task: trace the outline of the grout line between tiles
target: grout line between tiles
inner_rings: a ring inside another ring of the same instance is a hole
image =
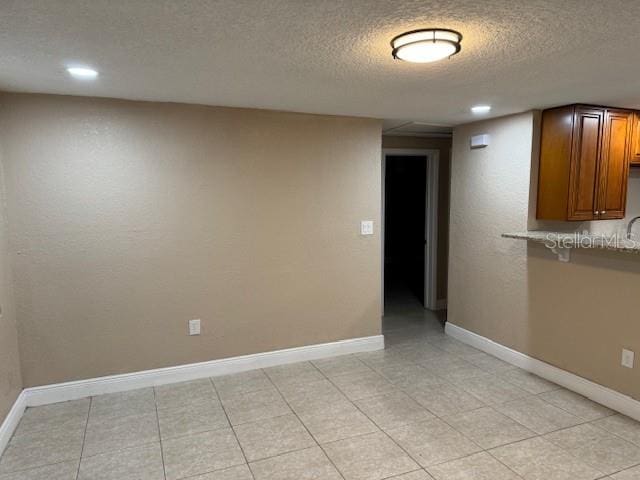
[[[514,470],[500,459],[493,454],[492,451],[503,447],[520,443],[530,440],[534,438],[542,438],[541,434],[539,436],[521,440],[517,442],[513,442],[509,444],[503,445],[486,450],[484,451],[488,454],[499,463],[501,464],[514,473],[519,478],[524,478]],[[579,461],[582,464],[586,465],[585,463],[565,450],[553,444],[555,446],[565,453]],[[607,478],[607,474],[602,477],[598,477],[593,480],[597,480],[603,478]],[[598,470],[593,468],[600,473],[603,473]]]
[[[74,459],[66,459],[42,465],[32,466],[26,468],[22,468],[1,474],[0,476],[9,475],[13,475],[38,469],[70,462]],[[87,411],[85,423],[83,430],[83,435],[80,456],[74,479],[77,480],[79,473],[83,450],[86,437],[86,433],[88,424],[92,398],[88,396],[89,402],[89,407]],[[15,437],[21,435],[16,435],[17,430],[12,434],[11,441]],[[41,435],[45,430],[40,431],[32,432],[33,434],[37,433]],[[63,427],[53,428],[53,430],[63,429]],[[0,460],[4,454],[0,456]],[[36,407],[28,407],[31,408],[38,408]],[[63,401],[58,403],[64,403]]]
[[[589,423],[613,416],[617,415],[623,415],[618,412],[611,410],[612,413],[607,414],[595,419],[590,420],[580,416],[576,413],[572,412],[565,408],[554,404],[542,397],[542,395],[563,390],[565,390],[587,400],[588,401],[600,406],[603,406],[584,396],[562,387],[548,392],[542,392],[538,394],[533,395],[538,398],[544,402],[553,406],[584,421],[580,424],[584,424]]]
[[[422,467],[421,463],[416,460],[409,452],[400,445],[370,417],[366,413],[362,411],[354,401],[351,401],[347,396],[347,398],[354,406],[361,413],[370,421],[394,444],[404,452],[414,463],[420,467]],[[327,377],[327,380],[333,384],[342,394],[346,396],[345,392]],[[404,473],[409,473],[408,471]]]
[[[629,470],[633,469],[637,467],[640,467],[640,463],[628,467],[610,474],[607,476],[606,474],[604,477],[600,477],[596,480],[605,479],[626,471]]]
[[[55,466],[74,461],[75,460],[63,460],[61,461],[57,461],[53,463],[43,465],[27,467],[28,468],[22,468],[13,471],[0,474],[0,477],[5,476],[11,476],[40,469],[47,467]]]
[[[166,473],[166,469],[164,457],[164,453],[163,442],[161,432],[159,417],[156,392],[155,386],[153,389],[154,400],[154,404],[158,431],[158,435],[160,446],[162,466],[163,466],[163,473],[165,480],[167,477]]]
[[[229,424],[229,428],[230,428],[239,447],[245,462],[250,472],[251,476],[255,479],[247,458],[247,457],[234,429],[224,405],[218,391],[212,378],[208,378],[213,387],[214,392],[221,406]]]
[[[102,451],[83,457],[84,460],[100,456],[114,454],[127,451],[146,447],[151,446],[159,445],[159,441],[155,441],[153,442],[147,442],[128,446],[111,450]],[[61,462],[55,462],[58,463],[63,463]]]
[[[426,469],[422,467],[418,469],[407,472],[401,474],[384,477],[379,480],[390,480],[397,479],[405,475],[412,474],[418,472],[425,472],[426,474]]]
[[[514,473],[518,478],[522,478],[520,476],[507,465],[506,465],[498,459],[493,456],[488,449],[486,449],[479,445],[471,439],[466,436],[463,432],[461,432],[444,420],[443,416],[439,416],[434,414],[435,417],[449,425],[452,429],[460,434],[465,438],[466,438],[481,449],[479,452],[475,452],[471,454],[447,461],[437,463],[433,465],[429,465],[432,467],[438,465],[444,464],[452,461],[456,461],[484,452],[488,453],[489,455],[510,471]],[[355,407],[373,423],[395,444],[400,448],[414,461],[419,465],[421,464],[406,450],[396,442],[372,419],[364,412],[353,402],[350,400],[352,404],[353,403]],[[533,438],[543,437],[536,433],[538,432],[531,432],[536,434],[534,436],[527,439],[520,440],[499,446],[502,447],[516,443]],[[403,389],[396,386],[397,389],[401,391],[407,395],[415,401],[412,396]],[[344,394],[344,393],[335,383],[331,381],[331,378],[327,377],[328,380],[340,391]],[[491,405],[486,405],[483,407],[478,408],[491,408],[495,410]],[[424,407],[420,402],[416,402],[428,411],[432,412]],[[424,470],[428,472],[428,468],[424,466]],[[533,394],[529,394],[526,396],[536,396]],[[512,420],[520,425],[520,423],[512,419]],[[501,378],[497,375],[492,375],[496,377]],[[511,385],[513,385],[505,380],[503,380]],[[522,425],[524,428],[529,428],[523,425]],[[478,409],[473,409],[469,411],[477,410]],[[450,384],[450,382],[446,382],[444,383]],[[461,413],[467,413],[465,412],[458,412]],[[470,395],[474,395],[468,392]],[[486,403],[483,400],[482,403]],[[566,428],[572,428],[571,426]],[[564,449],[561,450],[565,451]],[[451,354],[454,355],[456,354]],[[506,417],[509,418],[511,417]],[[500,447],[495,447],[498,448]]]
[[[307,432],[311,438],[321,450],[330,463],[331,463],[340,476],[345,480],[345,477],[337,466],[329,456],[323,447],[313,435],[289,403],[278,387],[269,376],[266,372],[263,371],[269,380],[273,385],[276,389],[284,401],[300,423]],[[313,366],[312,367],[319,371],[321,375],[325,375],[311,362],[308,363]]]
[[[604,418],[609,418],[612,416],[609,416],[598,419],[587,422],[581,423],[581,425],[588,424],[603,431],[628,443],[629,443],[640,450],[640,443],[635,443],[635,442],[624,437],[614,432],[608,430],[601,426],[594,424]],[[624,416],[622,414],[616,413],[616,415]]]
[[[89,422],[93,400],[93,397],[89,397],[89,406],[87,412],[87,417],[83,434],[82,447],[81,446],[80,458],[78,464],[75,480],[79,480],[80,469],[82,461],[84,450]]]

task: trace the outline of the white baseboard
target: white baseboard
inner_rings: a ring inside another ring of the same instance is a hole
[[[640,421],[640,401],[569,372],[536,359],[497,343],[487,338],[455,325],[447,322],[445,328],[445,333],[458,340],[541,377],[573,391],[609,408]]]
[[[384,336],[378,335],[333,342],[228,358],[198,363],[116,375],[43,386],[27,388],[21,393],[10,412],[0,427],[0,455],[8,443],[26,407],[30,407],[83,398],[90,396],[155,386],[241,372],[255,369],[325,358],[340,355],[379,350],[384,348]]]
[[[0,426],[0,455],[2,454],[19,423],[26,408],[26,397],[23,390],[19,395],[6,417]]]

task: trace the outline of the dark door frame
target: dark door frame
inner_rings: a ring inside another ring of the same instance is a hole
[[[425,278],[425,287],[424,298],[425,308],[432,310],[438,310],[437,291],[438,229],[438,189],[439,151],[432,149],[401,149],[390,148],[382,150],[382,159],[381,163],[382,169],[381,179],[382,185],[381,216],[381,312],[384,316],[384,296],[385,274],[384,270],[385,216],[385,204],[386,156],[403,156],[426,157],[426,186],[425,209],[425,264],[424,268]]]

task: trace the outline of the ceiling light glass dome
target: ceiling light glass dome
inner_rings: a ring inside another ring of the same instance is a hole
[[[437,29],[424,29],[416,30],[404,33],[395,37],[391,41],[393,59],[394,58],[416,63],[427,63],[436,61],[453,56],[459,52],[461,48],[462,35],[457,31],[446,29]]]

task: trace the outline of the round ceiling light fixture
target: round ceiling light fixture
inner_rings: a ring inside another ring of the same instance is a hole
[[[429,28],[410,31],[399,35],[391,39],[392,53],[393,58],[415,63],[426,63],[433,62],[450,57],[458,53],[461,49],[462,34],[454,30],[437,28]]]

